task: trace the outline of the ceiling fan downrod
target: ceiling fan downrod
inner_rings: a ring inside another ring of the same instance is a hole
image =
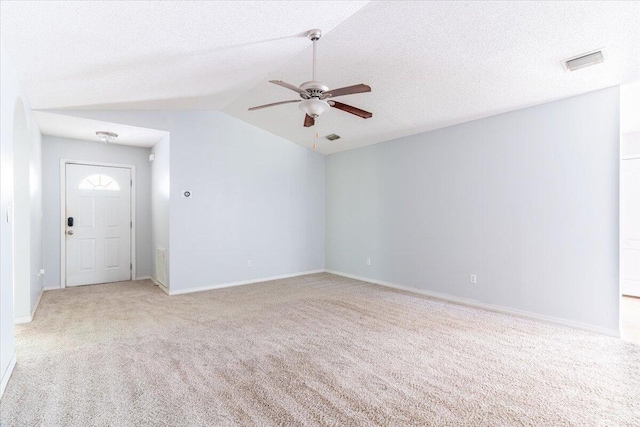
[[[315,29],[308,32],[308,38],[312,41],[313,45],[312,71],[312,81],[316,81],[317,61],[317,41],[321,38],[322,34],[321,29]]]

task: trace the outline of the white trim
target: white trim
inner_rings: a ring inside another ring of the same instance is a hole
[[[491,311],[509,314],[531,319],[543,321],[573,328],[610,336],[620,338],[620,331],[611,329],[594,326],[561,318],[539,314],[532,312],[496,305],[486,303],[478,301],[454,296],[403,285],[378,280],[327,269],[326,268],[325,272],[336,275],[396,289],[410,292],[442,300],[484,309]]]
[[[17,318],[14,319],[14,324],[19,324],[28,323],[32,321],[35,315],[35,314],[40,302],[45,289],[41,288],[38,298],[30,316],[25,316]]]
[[[44,288],[41,288],[38,298],[34,307],[32,311],[31,315],[32,319],[35,315],[36,311],[38,307],[44,292]]]
[[[324,268],[319,270],[315,270],[295,273],[283,275],[261,278],[252,279],[243,281],[232,282],[220,284],[204,286],[203,287],[191,288],[176,290],[169,290],[168,295],[177,295],[212,290],[230,287],[239,286],[258,283],[289,278],[325,272]]]
[[[150,280],[152,279],[151,276],[139,276],[134,279],[134,281]]]
[[[59,290],[62,288],[58,285],[53,285],[55,286],[51,286],[43,287],[43,291]]]
[[[16,359],[15,354],[14,354],[5,372],[3,373],[2,378],[0,384],[0,400],[8,384],[8,382],[11,376],[13,371],[16,364]]]
[[[60,159],[59,178],[60,204],[60,262],[61,260],[60,269],[60,289],[65,288],[66,280],[66,232],[64,224],[66,218],[66,169],[67,159]]]
[[[60,209],[61,213],[60,232],[60,279],[61,283],[60,288],[66,288],[66,228],[65,224],[66,214],[66,165],[71,164],[131,169],[130,177],[131,181],[130,204],[132,226],[130,230],[131,234],[131,246],[130,261],[132,265],[129,280],[136,280],[136,270],[137,266],[136,257],[136,179],[136,169],[135,165],[88,161],[65,159],[60,159]]]
[[[168,295],[170,295],[168,288],[159,282],[153,277],[150,277],[150,279],[154,284],[158,286]]]
[[[31,315],[30,316],[26,316],[15,318],[14,319],[14,324],[22,324],[31,322],[33,319]]]

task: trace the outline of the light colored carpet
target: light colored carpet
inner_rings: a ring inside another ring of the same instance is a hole
[[[327,274],[315,275],[181,296],[168,296],[149,282],[100,285],[45,292],[33,323],[17,326],[17,365],[1,404],[1,423],[14,426],[145,426],[306,425],[353,426],[357,425],[484,426],[640,426],[640,346],[616,339],[417,296]]]

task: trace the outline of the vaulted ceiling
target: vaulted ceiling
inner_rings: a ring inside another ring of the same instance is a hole
[[[317,151],[327,154],[529,106],[640,79],[640,2],[356,2],[109,2],[1,2],[1,39],[13,60],[29,102],[34,109],[110,109],[165,110],[169,109],[220,110],[299,144],[311,147],[316,130],[322,136],[335,132],[343,137],[335,142],[321,141]],[[304,114],[293,104],[249,112],[250,106],[296,98],[296,94],[267,82],[274,78],[297,84],[311,79],[311,44],[303,34],[314,27],[325,32],[318,46],[318,78],[333,88],[359,83],[370,84],[373,92],[342,97],[340,101],[373,112],[373,117],[365,120],[333,108],[318,119],[314,128],[303,128]],[[564,71],[561,60],[596,49],[604,49],[605,63],[571,73]]]

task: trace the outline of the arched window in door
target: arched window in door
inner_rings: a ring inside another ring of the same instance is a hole
[[[95,174],[89,176],[82,181],[78,189],[85,190],[97,190],[116,191],[120,191],[120,187],[116,181],[112,178],[107,175],[103,174]]]

